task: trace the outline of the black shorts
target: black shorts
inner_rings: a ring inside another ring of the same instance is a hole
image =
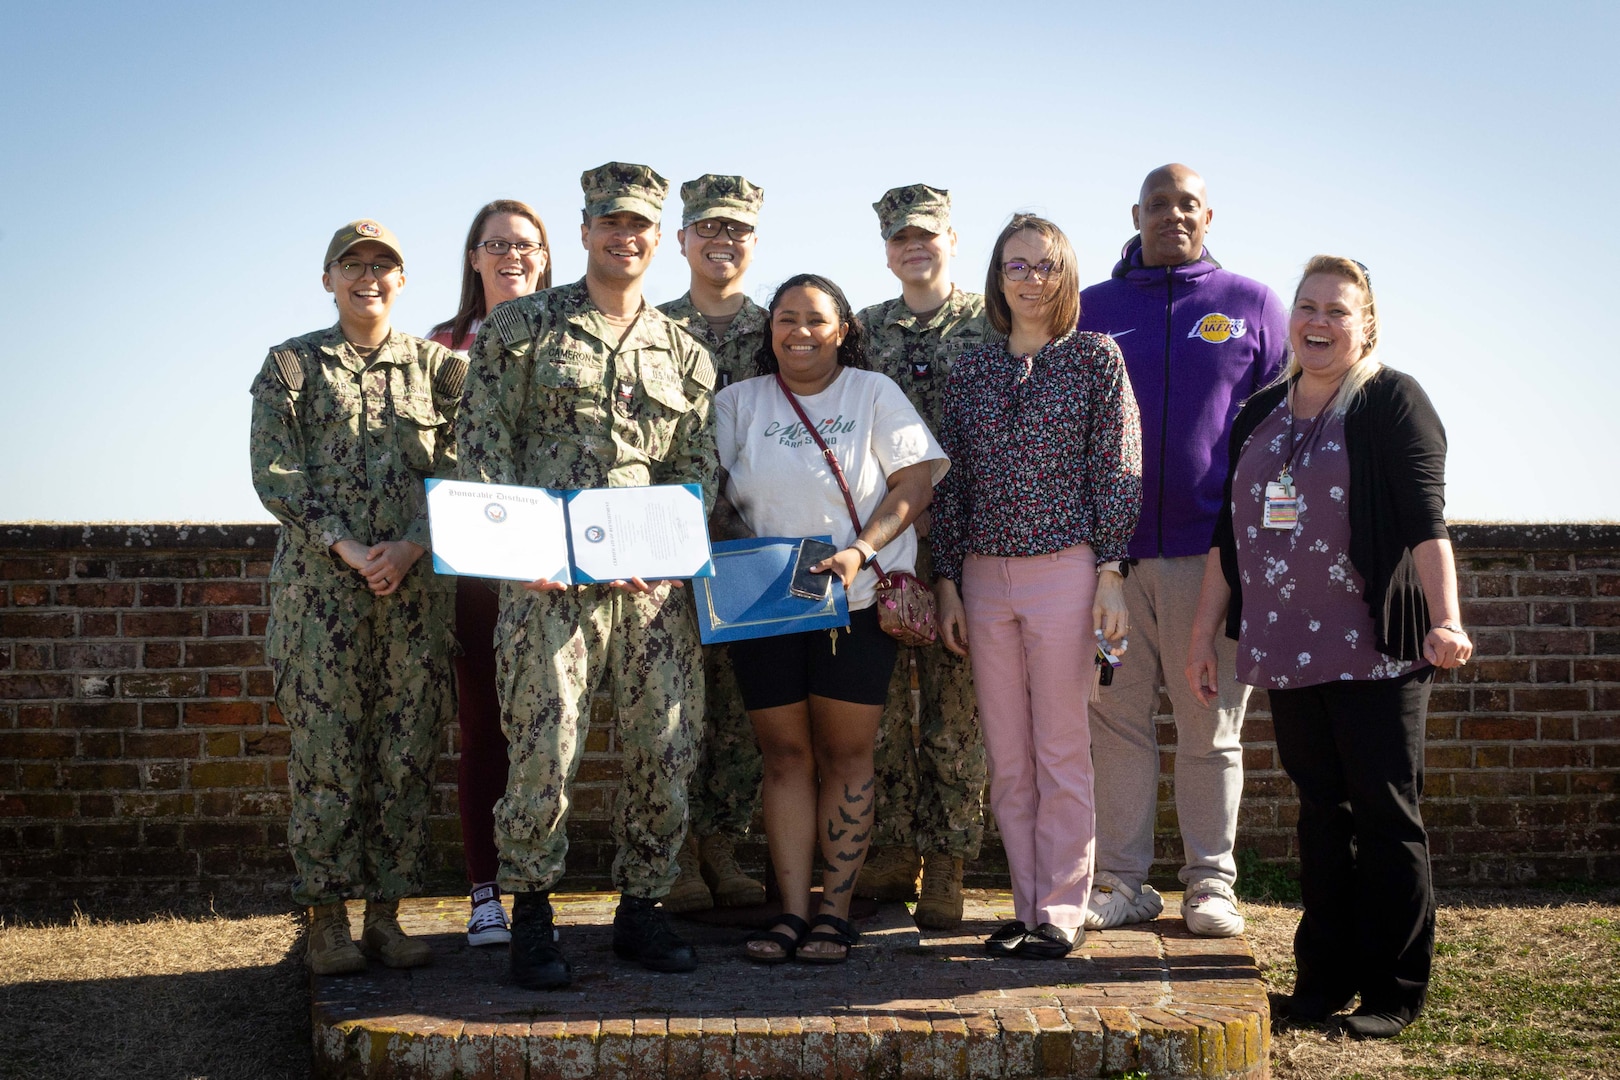
[[[807,700],[811,694],[839,701],[878,706],[885,704],[899,643],[880,628],[876,605],[850,613],[850,631],[838,630],[835,648],[830,632],[821,630],[731,642],[728,649],[745,707],[750,711],[777,707]]]

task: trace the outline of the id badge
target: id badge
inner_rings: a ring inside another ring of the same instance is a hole
[[[1296,527],[1298,519],[1298,499],[1294,486],[1276,480],[1266,485],[1262,514],[1262,526],[1269,529],[1291,530]]]

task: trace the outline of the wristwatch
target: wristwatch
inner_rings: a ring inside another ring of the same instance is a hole
[[[1105,571],[1113,571],[1119,574],[1123,578],[1128,577],[1129,567],[1128,561],[1122,560],[1113,560],[1106,562],[1101,562],[1097,564],[1097,573],[1100,574]]]
[[[857,538],[850,546],[862,555],[859,569],[866,569],[876,556],[876,549],[868,542]]]

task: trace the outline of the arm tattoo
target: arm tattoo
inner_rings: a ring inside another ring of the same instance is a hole
[[[889,512],[868,522],[860,537],[876,549],[880,550],[903,532],[904,527],[901,516],[894,512]]]

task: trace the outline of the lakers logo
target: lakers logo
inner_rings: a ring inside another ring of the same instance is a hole
[[[1220,343],[1232,339],[1242,338],[1246,333],[1246,319],[1232,319],[1222,313],[1210,313],[1201,318],[1187,336],[1189,339],[1198,338],[1211,343]]]

